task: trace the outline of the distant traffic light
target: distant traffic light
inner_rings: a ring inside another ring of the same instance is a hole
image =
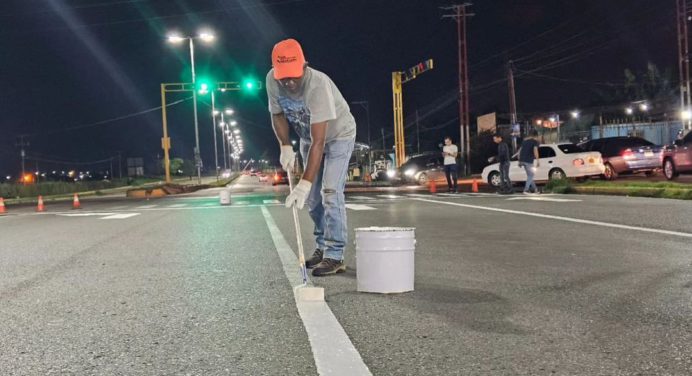
[[[199,94],[203,95],[208,93],[212,90],[214,90],[214,86],[211,82],[213,81],[207,78],[202,78],[196,81],[196,88]]]

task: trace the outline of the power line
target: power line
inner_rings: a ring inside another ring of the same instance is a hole
[[[90,128],[126,119],[142,115],[148,113],[160,110],[163,106],[158,106],[152,108],[133,113],[118,117],[100,121],[93,123],[80,125],[57,130],[49,131],[38,132],[31,134],[24,134],[25,137],[31,136],[32,137],[49,135],[73,131],[76,130]],[[192,97],[187,98],[183,99],[167,104],[166,107],[170,107],[181,103],[191,99]]]

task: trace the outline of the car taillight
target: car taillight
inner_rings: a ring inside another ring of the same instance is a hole
[[[573,160],[573,165],[576,166],[583,166],[585,163],[583,159],[579,158]]]
[[[626,160],[630,160],[635,158],[634,155],[634,154],[631,149],[626,149],[626,150],[622,152],[622,157]]]
[[[277,174],[274,175],[274,180],[279,180],[279,175]]]

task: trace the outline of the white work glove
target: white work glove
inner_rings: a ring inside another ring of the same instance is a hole
[[[285,204],[286,208],[291,208],[294,204],[298,209],[302,209],[309,194],[312,186],[312,183],[306,180],[301,179],[287,198]]]
[[[538,168],[540,165],[539,160],[537,159],[535,159],[533,163],[534,167]]]
[[[280,163],[282,167],[286,172],[290,172],[294,170],[295,158],[295,153],[291,145],[282,145],[280,151]]]

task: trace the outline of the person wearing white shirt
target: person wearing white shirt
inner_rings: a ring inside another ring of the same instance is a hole
[[[452,193],[452,192],[457,193],[458,191],[458,168],[456,158],[458,154],[458,150],[457,146],[453,143],[451,137],[445,137],[444,142],[446,143],[443,147],[444,167],[446,179],[448,184],[449,192]]]

